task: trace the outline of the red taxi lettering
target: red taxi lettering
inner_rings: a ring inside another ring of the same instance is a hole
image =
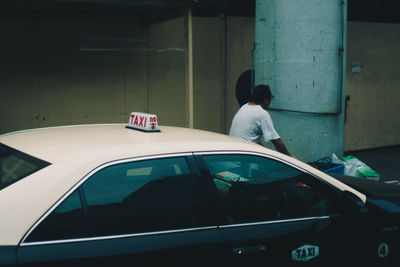
[[[129,124],[133,124],[133,118],[136,116],[133,114],[130,115],[130,120]]]
[[[138,116],[135,116],[135,121],[134,119],[133,125],[139,126],[138,125]]]
[[[139,117],[140,121],[138,126],[144,127],[143,122],[143,120],[146,118],[141,116],[140,115],[140,119]]]
[[[143,116],[139,116],[132,114],[130,116],[130,121],[129,123],[136,126],[141,127],[146,127],[147,123],[147,117]],[[150,120],[151,122],[151,119]]]

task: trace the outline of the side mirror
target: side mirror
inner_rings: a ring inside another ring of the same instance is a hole
[[[344,207],[344,214],[347,215],[364,215],[367,213],[367,209],[365,205],[361,199],[356,195],[353,193],[349,191],[343,191],[342,194],[343,203]]]

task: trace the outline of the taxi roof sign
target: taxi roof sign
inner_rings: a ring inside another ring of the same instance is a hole
[[[128,128],[135,129],[147,132],[161,132],[158,128],[158,123],[157,116],[153,114],[142,113],[138,112],[132,112],[130,115],[128,123],[126,127]]]

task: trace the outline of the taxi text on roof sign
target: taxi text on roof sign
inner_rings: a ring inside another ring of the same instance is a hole
[[[125,127],[135,129],[147,132],[161,132],[158,128],[158,123],[157,116],[153,114],[142,113],[138,112],[132,112],[130,115],[128,123],[129,124]]]

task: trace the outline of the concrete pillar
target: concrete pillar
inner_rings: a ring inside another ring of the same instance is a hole
[[[335,153],[341,155],[343,151],[344,111],[343,109],[345,56],[346,15],[347,0],[256,0],[255,61],[255,85],[263,83],[270,85],[274,97],[270,110],[276,129],[287,144],[290,151],[298,158],[305,161],[312,161]]]

